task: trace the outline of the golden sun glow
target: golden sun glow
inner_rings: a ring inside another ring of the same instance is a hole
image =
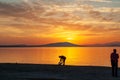
[[[69,40],[67,41],[75,40],[71,37],[69,37],[65,39]]]
[[[62,37],[65,41],[70,42],[75,42],[75,41],[77,38],[77,34],[73,32],[65,32],[61,34],[64,34],[62,35],[61,35],[61,39]]]

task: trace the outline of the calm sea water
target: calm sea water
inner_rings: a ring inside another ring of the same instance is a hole
[[[32,47],[28,48],[30,47],[26,48],[0,48],[0,63],[30,63],[37,64],[35,63],[40,64],[58,64],[59,60],[59,55],[65,55],[67,57],[66,61],[66,65],[75,65],[90,66],[88,65],[93,66],[108,66],[112,65],[110,63],[110,54],[114,48],[116,48],[118,53],[119,53],[120,56],[120,47],[38,47],[30,48]],[[120,59],[119,61],[119,68],[120,66]]]

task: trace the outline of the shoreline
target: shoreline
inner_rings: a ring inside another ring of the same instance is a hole
[[[120,80],[120,67],[118,70],[118,77],[116,78],[117,77],[112,77],[111,72],[111,67],[99,66],[76,66],[70,65],[62,66],[50,64],[29,64],[13,63],[0,63],[0,79],[3,80]]]

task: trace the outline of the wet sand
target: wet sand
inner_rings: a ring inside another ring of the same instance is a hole
[[[71,65],[63,66],[56,65],[40,64],[19,64],[1,63],[0,66],[0,80],[120,80],[120,67],[118,71],[119,76],[116,78],[117,77],[112,77],[111,74],[111,68],[109,67],[92,66],[69,66]]]

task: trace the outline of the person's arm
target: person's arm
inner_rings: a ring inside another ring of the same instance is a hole
[[[118,59],[119,59],[119,55],[117,54],[118,55]]]

